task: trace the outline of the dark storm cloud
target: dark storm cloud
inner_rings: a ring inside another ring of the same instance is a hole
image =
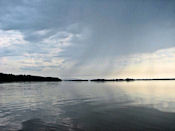
[[[21,32],[28,43],[27,45],[19,45],[10,50],[15,53],[8,53],[9,49],[4,49],[0,52],[1,56],[12,54],[19,52],[23,55],[23,53],[47,54],[52,49],[57,48],[55,45],[58,40],[61,46],[59,39],[65,39],[70,36],[71,36],[69,41],[70,45],[61,47],[62,51],[54,54],[54,56],[62,57],[63,59],[71,61],[76,61],[75,65],[77,69],[83,65],[98,61],[101,62],[105,59],[108,59],[112,67],[112,59],[129,54],[152,52],[160,49],[172,47],[175,45],[175,1],[171,0],[29,0],[0,0],[0,29],[4,31],[13,30]],[[47,39],[47,43],[43,42]],[[64,36],[57,35],[58,33]]]

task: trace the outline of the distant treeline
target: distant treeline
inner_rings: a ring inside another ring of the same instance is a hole
[[[78,82],[85,81],[100,82],[109,82],[107,81],[111,82],[110,81],[116,82],[120,82],[124,81],[128,82],[133,81],[152,81],[167,80],[175,80],[175,78],[160,78],[146,79],[139,79],[128,78],[124,79],[95,79],[89,80],[85,79],[81,79],[67,80],[64,81],[73,81]]]
[[[23,82],[38,81],[63,81],[60,78],[50,77],[35,76],[29,75],[18,75],[8,74],[0,73],[0,82]],[[82,79],[66,80],[64,81],[76,81],[74,82],[89,81],[100,82],[113,81],[117,82],[118,80],[118,82],[123,81],[128,81],[126,82],[133,81],[149,81],[154,80],[152,81],[161,80],[175,80],[175,78],[161,78],[145,79],[139,79],[127,78],[125,79],[94,79],[90,80]]]
[[[61,81],[61,79],[52,77],[46,77],[38,76],[24,75],[18,75],[8,74],[0,73],[0,82],[23,82],[38,81]]]
[[[99,82],[112,81],[151,81],[164,80],[175,80],[175,78],[160,78],[146,79],[135,79],[131,78],[128,78],[124,79],[94,79],[90,81],[94,81]]]
[[[131,78],[128,78],[124,79],[94,79],[90,81],[97,81],[101,82],[106,81],[132,81],[136,80]]]

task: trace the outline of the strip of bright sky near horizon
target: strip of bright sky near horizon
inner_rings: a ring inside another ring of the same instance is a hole
[[[175,0],[29,0],[0,0],[0,72],[19,74],[27,74],[49,76],[58,76],[62,78],[124,78],[128,77],[139,78],[166,78],[175,77]]]

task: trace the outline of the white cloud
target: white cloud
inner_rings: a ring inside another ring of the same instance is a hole
[[[2,30],[0,28],[0,48],[5,47],[6,47],[19,44],[25,44],[28,42],[24,40],[24,37],[21,32],[13,30],[6,30],[8,31]]]
[[[84,78],[90,78],[88,79],[97,78],[125,78],[129,77],[138,78],[154,78],[152,77],[158,78],[167,77],[171,78],[174,77],[175,71],[175,48],[170,48],[166,49],[158,50],[152,53],[142,53],[130,55],[120,56],[121,57],[116,56],[111,59],[103,57],[103,58],[93,60],[89,63],[84,64],[80,65],[78,64],[77,66],[77,61],[68,61],[63,67],[61,71],[60,69],[60,74],[61,74],[63,78],[77,78],[75,77]]]
[[[24,38],[22,33],[18,31],[5,31],[1,30],[0,35],[0,41],[2,41],[0,44],[1,51],[0,64],[0,72],[15,73],[42,75],[51,76],[58,76],[59,66],[60,68],[64,61],[64,57],[59,57],[61,51],[65,51],[64,50],[63,48],[67,47],[72,44],[71,43],[72,38],[76,36],[78,34],[74,34],[66,32],[58,32],[48,37],[41,41],[40,41],[36,44],[30,41],[26,41]],[[49,32],[47,31],[44,30],[36,32],[40,34],[37,35],[44,35]],[[10,49],[11,53],[15,52],[14,55],[7,55],[7,53],[9,53],[8,49]],[[15,55],[16,51],[17,50],[21,50],[20,55]],[[38,45],[40,45],[39,48],[38,47],[37,49]]]
[[[70,42],[72,38],[74,35],[72,33],[64,32],[59,32],[49,37],[44,39],[43,42],[44,43],[52,45],[58,47],[59,46],[60,47],[69,46],[71,43]]]
[[[50,30],[49,30],[43,29],[45,30],[39,30],[33,33],[36,35],[41,35],[42,36],[47,34],[47,32],[48,34]]]
[[[134,77],[138,78],[142,77],[147,78],[154,78],[152,77],[158,78],[167,77],[174,78],[175,70],[175,47],[173,48],[171,48],[159,50],[152,53],[146,53],[131,55],[128,57],[126,57],[126,58],[128,62],[126,66],[121,70],[119,76],[124,77]]]

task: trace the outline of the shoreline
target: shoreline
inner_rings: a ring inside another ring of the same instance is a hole
[[[137,79],[133,78],[117,79],[119,78],[115,79],[70,79],[66,80],[55,77],[46,77],[40,76],[24,75],[18,75],[10,74],[0,73],[0,83],[15,82],[59,82],[63,81],[78,82],[123,82],[140,81],[166,81],[175,80],[175,78],[151,78],[153,79],[148,78],[147,80],[147,78]]]

